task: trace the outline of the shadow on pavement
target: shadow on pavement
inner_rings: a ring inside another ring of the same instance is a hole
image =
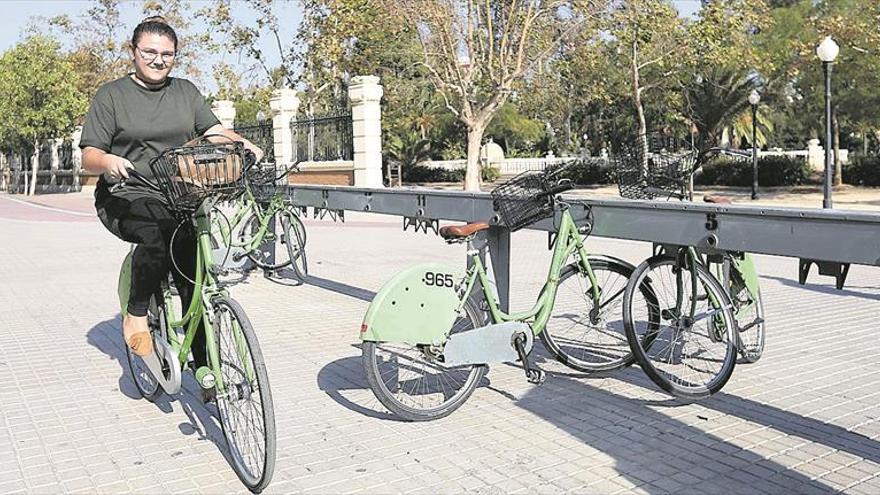
[[[877,292],[880,287],[848,287],[845,285],[843,289],[839,290],[833,285],[834,279],[830,277],[825,278],[828,285],[821,285],[808,282],[802,286],[797,280],[782,277],[761,275],[761,279],[768,279],[777,281],[788,287],[793,287],[836,296],[849,296],[866,299],[875,300],[880,300],[880,296]],[[820,277],[817,272],[816,268],[812,267],[810,276],[815,277]],[[854,289],[869,289],[872,292],[861,292]]]
[[[162,392],[153,403],[163,413],[172,413],[174,409],[172,403],[177,400],[189,421],[177,425],[182,434],[189,436],[197,433],[199,440],[207,439],[215,444],[227,462],[231,463],[226,440],[220,425],[215,406],[211,405],[210,410],[201,402],[199,386],[190,372],[184,372],[181,392],[173,397]],[[118,363],[120,367],[119,389],[125,396],[135,400],[144,400],[134,383],[128,361],[122,338],[121,314],[114,318],[101,322],[91,328],[87,334],[87,342]]]
[[[307,284],[344,295],[367,302],[371,302],[377,293],[369,290],[322,278],[313,276],[309,276],[305,282]]]
[[[533,388],[517,401],[517,405],[614,459],[613,470],[649,493],[833,493],[833,488],[808,476],[720,438],[677,418],[660,413],[655,403],[623,397],[555,372],[549,374],[544,386]],[[786,431],[784,422],[799,419],[807,422],[816,421],[753,402],[754,413],[744,419],[776,428],[785,433],[800,435],[800,431]],[[643,386],[652,386],[637,366],[619,372],[616,378]],[[731,397],[727,400],[720,394],[699,403],[705,407],[724,413],[727,401],[740,399]],[[693,417],[697,422],[712,421],[695,413]],[[767,424],[767,415],[780,419],[779,425],[772,421]],[[738,408],[728,414],[743,418]],[[539,354],[537,362],[553,359]],[[670,400],[667,405],[681,405],[678,401]],[[815,440],[828,445],[827,439]]]

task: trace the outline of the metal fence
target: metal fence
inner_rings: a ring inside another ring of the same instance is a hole
[[[274,134],[273,123],[269,121],[259,123],[237,124],[234,127],[234,131],[243,137],[247,139],[263,150],[265,154],[264,161],[274,163],[275,159],[274,146]]]
[[[314,117],[292,122],[291,127],[295,149],[294,153],[297,161],[324,161],[353,160],[353,132],[352,117],[350,112],[336,115],[321,117]]]

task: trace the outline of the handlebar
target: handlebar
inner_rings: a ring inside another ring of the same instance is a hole
[[[129,181],[133,179],[141,183],[151,189],[158,192],[162,192],[161,188],[154,182],[135,169],[133,168],[127,170],[129,175],[128,179],[122,177],[119,182],[111,187],[111,193],[121,188],[124,188]],[[246,170],[252,167],[256,162],[256,155],[250,150],[245,150],[244,157],[245,163],[244,169]]]
[[[544,195],[550,196],[554,196],[563,192],[573,189],[573,182],[569,179],[563,179],[558,181],[556,185],[552,186]]]

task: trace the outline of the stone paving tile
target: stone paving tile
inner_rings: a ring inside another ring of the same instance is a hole
[[[880,295],[876,268],[852,266],[846,290],[837,292],[828,279],[812,275],[806,286],[796,284],[797,260],[757,256],[768,322],[766,355],[756,364],[739,366],[724,391],[699,403],[683,404],[666,397],[635,367],[608,377],[594,378],[570,372],[536,345],[535,359],[549,372],[547,382],[539,388],[525,382],[519,367],[494,365],[470,401],[448,418],[423,425],[391,420],[365,384],[356,334],[371,296],[396,271],[429,259],[460,264],[464,252],[431,236],[400,232],[399,219],[353,214],[345,226],[308,219],[312,284],[278,284],[255,274],[230,290],[246,309],[257,330],[270,374],[277,415],[278,455],[275,479],[265,493],[718,493],[880,493],[880,404],[880,350],[872,345]],[[0,493],[30,492],[240,493],[245,492],[223,455],[226,443],[212,414],[197,404],[191,388],[182,397],[153,404],[137,398],[124,358],[115,294],[116,272],[127,248],[93,220],[72,222],[0,220],[1,242],[0,330]],[[546,235],[520,231],[513,236],[512,307],[529,307],[547,269]],[[650,245],[590,238],[589,249],[638,262],[650,253]]]

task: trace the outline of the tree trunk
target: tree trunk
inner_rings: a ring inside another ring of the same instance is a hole
[[[647,127],[641,98],[640,77],[638,63],[638,55],[637,44],[634,42],[632,46],[632,83],[633,101],[637,115],[638,123],[638,145],[642,152],[642,170],[644,175],[647,176],[648,168],[648,158]]]
[[[34,195],[35,193],[37,178],[37,174],[39,167],[39,153],[40,155],[39,141],[35,140],[34,145],[34,151],[31,160],[32,169],[31,172],[31,179],[30,188],[27,194],[30,195]]]
[[[480,191],[480,186],[481,175],[480,152],[483,137],[487,123],[478,121],[468,126],[468,134],[467,163],[464,184],[464,191]]]
[[[842,185],[842,165],[840,159],[840,132],[837,108],[835,107],[832,112],[833,139],[834,153],[834,173],[832,185],[834,186],[838,186]]]

